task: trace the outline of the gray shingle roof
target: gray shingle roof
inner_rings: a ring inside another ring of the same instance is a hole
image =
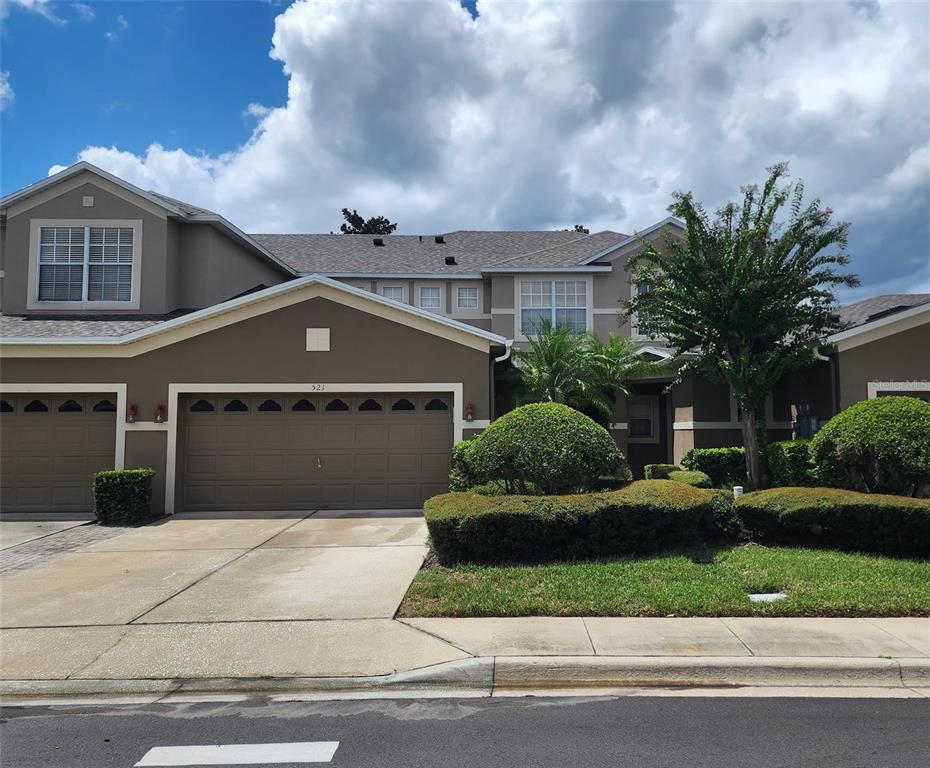
[[[29,317],[10,315],[0,315],[0,338],[90,338],[119,337],[166,321],[186,313],[175,312],[168,315],[124,317],[89,316],[67,317]]]
[[[625,235],[608,231],[587,235],[566,231],[455,231],[441,235],[445,243],[437,244],[433,235],[397,235],[381,236],[384,246],[374,246],[372,235],[316,234],[255,234],[251,237],[294,269],[306,273],[477,274],[485,267],[571,267],[624,239]],[[446,256],[455,257],[456,265],[445,265]]]
[[[212,211],[163,194],[155,191],[149,190],[147,193],[162,200],[177,208],[187,216],[210,215],[217,215]]]
[[[842,325],[848,327],[854,327],[876,319],[881,316],[888,316],[907,309],[930,302],[930,294],[889,294],[876,296],[843,306],[838,309],[839,318]]]

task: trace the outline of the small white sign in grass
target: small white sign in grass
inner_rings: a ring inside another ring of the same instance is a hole
[[[776,602],[786,598],[787,594],[780,592],[776,592],[772,593],[749,593],[748,595],[750,602],[757,603],[765,603]]]

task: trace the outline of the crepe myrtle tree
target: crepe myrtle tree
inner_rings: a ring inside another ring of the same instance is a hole
[[[627,313],[636,316],[639,331],[650,337],[661,338],[680,355],[689,353],[687,361],[678,371],[674,384],[698,372],[729,383],[739,408],[749,483],[757,488],[766,486],[762,458],[766,430],[764,404],[777,381],[788,372],[812,364],[818,347],[835,328],[831,320],[837,286],[858,286],[858,277],[841,270],[849,261],[845,253],[849,223],[831,221],[833,212],[816,199],[805,205],[803,182],[781,183],[788,174],[788,165],[783,163],[767,168],[768,176],[761,190],[756,184],[742,189],[742,203],[726,203],[712,218],[690,193],[675,192],[669,211],[685,223],[684,237],[676,237],[666,230],[663,249],[643,240],[643,248],[630,262],[635,284],[648,287],[623,303]]]

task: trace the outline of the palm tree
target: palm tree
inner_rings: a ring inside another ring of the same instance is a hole
[[[606,344],[591,332],[577,333],[564,327],[543,323],[536,333],[528,336],[529,350],[515,350],[514,356],[520,371],[522,388],[530,396],[538,401],[563,403],[587,414],[601,423],[609,423],[614,414],[614,402],[617,394],[630,395],[629,383],[631,379],[656,372],[657,365],[642,358],[640,345],[625,337],[611,336]]]

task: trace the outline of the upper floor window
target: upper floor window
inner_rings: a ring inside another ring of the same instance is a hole
[[[383,297],[389,299],[396,301],[403,302],[405,301],[404,288],[403,286],[393,286],[389,285],[387,286],[381,286],[380,292]]]
[[[474,286],[460,286],[456,288],[456,309],[474,310],[478,308],[478,287]]]
[[[113,222],[113,226],[62,226],[41,224],[37,228],[37,245],[35,263],[35,291],[33,295],[38,302],[74,303],[79,304],[89,303],[138,304],[136,276],[139,232],[135,222]]]
[[[426,309],[441,309],[441,304],[440,286],[421,286],[419,289],[419,307]]]
[[[520,330],[525,335],[536,333],[547,322],[552,325],[565,327],[574,332],[584,332],[587,327],[587,283],[583,280],[523,280],[520,285]]]

